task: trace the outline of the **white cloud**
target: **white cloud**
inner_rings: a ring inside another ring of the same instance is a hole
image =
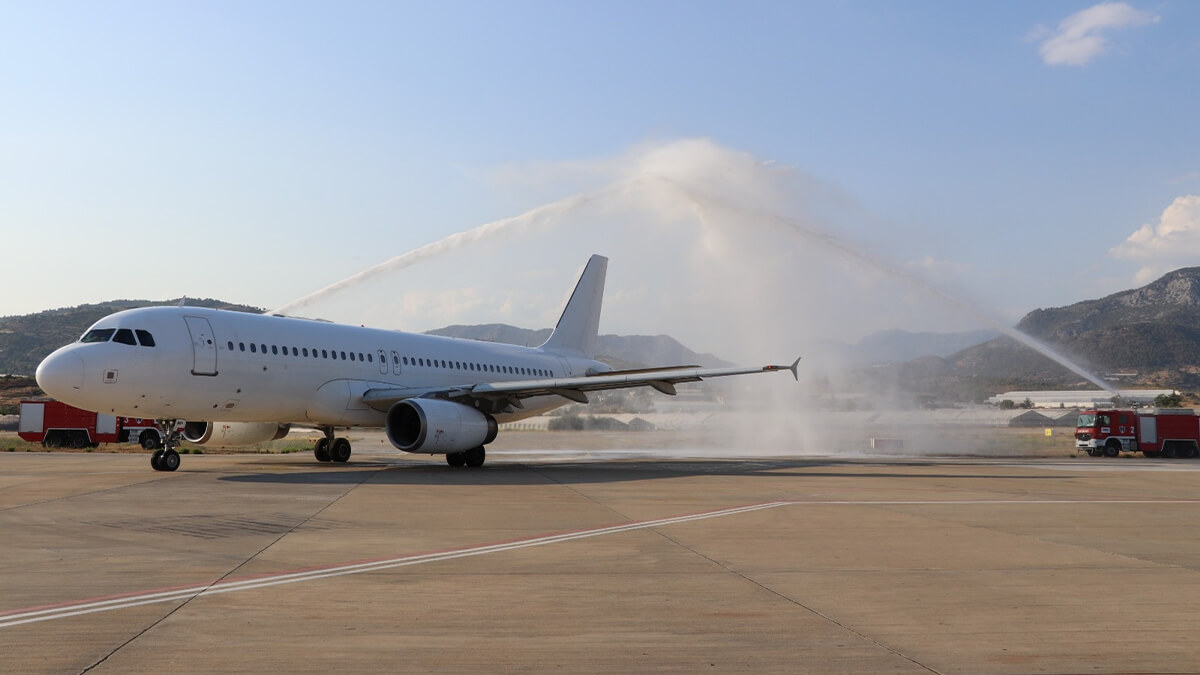
[[[1196,264],[1200,259],[1200,195],[1185,195],[1175,199],[1163,212],[1157,224],[1145,224],[1130,235],[1125,242],[1109,251],[1116,258],[1135,261],[1142,265],[1135,277],[1136,283],[1148,283],[1167,272],[1180,267]]]
[[[1033,39],[1043,39],[1039,51],[1046,65],[1085,65],[1107,49],[1108,43],[1105,35],[1108,31],[1159,22],[1159,17],[1149,12],[1137,10],[1124,2],[1107,2],[1092,6],[1068,16],[1053,31],[1040,26],[1030,34]]]

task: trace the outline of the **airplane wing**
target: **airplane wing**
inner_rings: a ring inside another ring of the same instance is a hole
[[[789,366],[771,365],[757,367],[705,368],[686,366],[651,369],[612,371],[579,377],[510,381],[438,388],[376,388],[366,391],[363,396],[364,403],[377,410],[386,411],[395,403],[404,399],[428,397],[441,398],[468,404],[476,401],[488,403],[490,408],[501,410],[507,407],[523,408],[522,399],[538,396],[555,395],[580,403],[588,403],[587,392],[649,386],[665,394],[675,395],[675,384],[700,381],[711,378],[758,373],[790,371],[797,380],[798,359]]]

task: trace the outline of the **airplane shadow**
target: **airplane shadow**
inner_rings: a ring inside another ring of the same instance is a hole
[[[456,468],[435,464],[374,462],[369,460],[338,465],[317,465],[308,461],[273,466],[287,466],[297,471],[251,473],[223,476],[218,480],[241,483],[316,485],[388,484],[403,485],[506,486],[560,484],[597,484],[657,480],[708,475],[772,478],[842,478],[875,479],[917,478],[955,480],[1072,480],[1077,477],[1065,472],[1061,475],[1010,475],[998,473],[961,473],[919,470],[925,467],[937,467],[937,462],[871,462],[867,464],[831,459],[772,459],[737,460],[622,460],[520,463],[508,462],[491,464],[478,469]],[[875,471],[879,467],[907,467],[915,471]],[[847,471],[849,466],[866,467],[867,470]]]

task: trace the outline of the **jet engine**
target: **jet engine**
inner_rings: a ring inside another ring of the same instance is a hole
[[[466,405],[439,399],[407,399],[396,403],[389,409],[386,419],[386,430],[388,438],[395,447],[410,453],[446,454],[460,452],[483,446],[495,439],[498,428],[494,418]]]
[[[220,447],[232,447],[250,445],[284,438],[290,430],[290,425],[273,423],[219,422],[187,422],[182,433],[184,440],[199,445],[208,445]]]

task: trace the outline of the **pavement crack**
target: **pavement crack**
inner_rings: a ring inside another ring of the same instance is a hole
[[[656,527],[649,530],[672,544],[704,560],[727,573],[738,577],[748,583],[833,625],[898,657],[903,659],[924,670],[941,675],[941,671],[921,662],[899,650],[883,643],[827,614],[769,586],[683,543]]]
[[[359,487],[371,481],[387,469],[383,469],[368,475],[359,481],[348,485],[347,489],[302,520],[281,533],[242,561],[228,570],[221,576],[205,585],[203,589],[187,598],[139,631],[127,640],[121,643],[95,662],[80,671],[80,675],[90,672],[129,645],[148,633],[167,619],[188,605],[207,590],[230,578],[239,570],[277,544],[284,538],[323,513]]]

